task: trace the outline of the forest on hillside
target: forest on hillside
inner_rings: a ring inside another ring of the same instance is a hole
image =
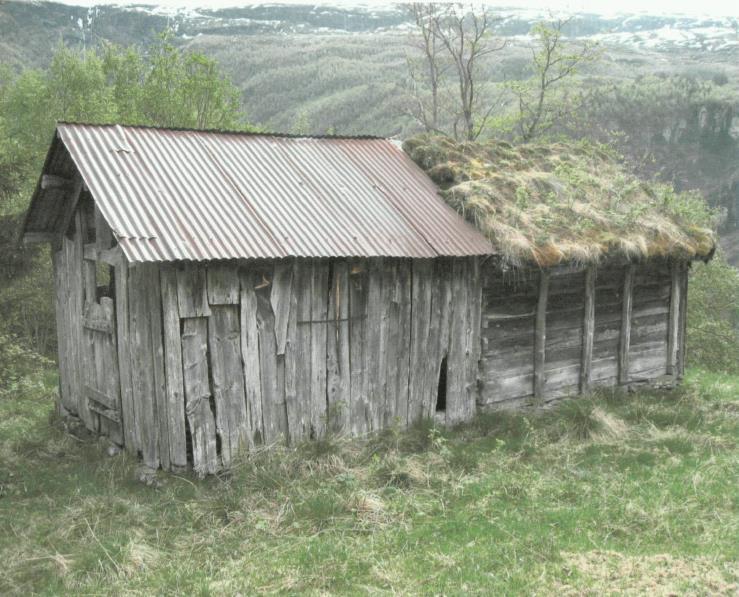
[[[509,20],[494,13],[485,14],[485,30],[475,39],[475,22],[466,10],[459,13],[458,30],[451,26],[447,33],[451,48],[462,34],[477,43],[458,56],[443,47],[435,48],[437,63],[429,63],[422,19],[410,9],[351,20],[353,13],[329,12],[322,16],[297,10],[265,15],[264,21],[298,29],[293,33],[261,29],[241,14],[186,20],[134,12],[93,13],[53,4],[23,5],[11,2],[0,6],[1,51],[8,57],[0,70],[0,351],[9,363],[13,354],[55,355],[55,345],[48,248],[19,247],[16,236],[57,121],[110,122],[177,127],[283,131],[302,134],[376,134],[403,139],[424,130],[465,139],[499,138],[513,143],[546,142],[562,138],[587,139],[613,147],[637,175],[671,184],[678,192],[697,190],[713,208],[715,225],[726,239],[728,258],[736,263],[736,240],[739,223],[739,149],[734,117],[739,98],[739,83],[730,48],[709,61],[700,51],[681,50],[679,61],[664,52],[601,41],[580,19]],[[696,285],[695,329],[704,334],[706,348],[696,345],[695,357],[716,358],[737,342],[736,271],[725,267],[720,256],[713,267],[699,270],[709,289]],[[710,323],[709,304],[724,305],[718,324]]]

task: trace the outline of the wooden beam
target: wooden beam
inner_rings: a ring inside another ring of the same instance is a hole
[[[671,281],[670,296],[668,338],[667,365],[666,370],[667,375],[673,376],[677,374],[678,370],[678,353],[680,345],[679,339],[680,317],[681,284],[680,273],[680,263],[676,261],[671,261]]]
[[[48,190],[57,189],[69,191],[74,189],[74,180],[69,179],[54,175],[47,174],[43,174],[41,181],[41,190]]]
[[[585,273],[585,301],[583,319],[582,351],[580,371],[580,393],[585,393],[589,391],[591,378],[592,359],[594,336],[595,287],[596,270],[594,266],[589,266]]]
[[[66,207],[66,211],[64,214],[61,225],[58,231],[60,235],[65,235],[74,216],[76,209],[82,190],[82,180],[80,175],[76,172],[74,179],[74,185],[67,195],[67,199],[69,203]]]
[[[625,269],[622,293],[622,316],[619,345],[618,366],[618,376],[619,384],[627,384],[629,381],[629,360],[631,328],[633,297],[633,287],[635,266],[631,263]]]
[[[686,359],[687,314],[688,281],[689,269],[689,264],[683,261],[681,269],[681,291],[680,314],[680,337],[678,357],[679,357],[677,374],[679,379],[682,379],[685,371]]]
[[[549,272],[543,269],[540,274],[539,291],[536,314],[535,329],[534,379],[534,400],[537,405],[541,405],[543,401],[545,378],[545,374],[544,370],[546,359],[546,315],[549,286]]]
[[[50,232],[27,232],[23,234],[22,241],[25,245],[40,243],[57,242],[59,238],[58,234]]]

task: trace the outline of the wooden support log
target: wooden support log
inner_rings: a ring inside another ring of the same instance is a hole
[[[621,325],[619,340],[618,369],[618,378],[619,384],[627,384],[629,381],[630,357],[632,315],[633,303],[633,292],[635,272],[635,266],[632,263],[625,268],[622,292],[622,302]]]
[[[129,453],[136,454],[140,447],[140,440],[137,429],[133,393],[130,346],[128,296],[128,265],[123,261],[114,268],[115,284],[115,299],[118,355],[118,359],[121,399],[121,407],[124,441],[124,446]]]
[[[549,272],[543,269],[540,276],[535,325],[534,377],[534,400],[537,405],[543,404],[544,398],[543,394],[545,382],[546,342],[546,314],[548,297],[549,281]]]
[[[23,234],[22,240],[25,245],[40,243],[45,243],[49,242],[58,244],[59,236],[58,234],[49,232],[27,232]]]
[[[177,301],[177,293],[176,270],[170,266],[164,266],[160,272],[161,294],[162,294],[164,353],[166,378],[166,392],[169,440],[168,440],[170,464],[174,470],[186,467],[187,462],[184,383],[182,359],[181,324]]]
[[[670,265],[671,271],[668,335],[667,365],[666,370],[667,375],[674,376],[678,374],[678,353],[680,346],[679,332],[680,322],[681,281],[680,276],[680,263],[676,261],[672,261]]]
[[[74,187],[74,181],[60,176],[47,174],[43,174],[41,180],[41,190],[47,190],[58,189],[66,191],[71,191]]]
[[[585,302],[583,314],[582,347],[582,352],[580,370],[580,393],[585,393],[589,391],[591,378],[592,358],[594,337],[595,317],[595,285],[596,271],[594,265],[587,268],[585,275]]]
[[[687,328],[687,308],[688,288],[689,264],[683,262],[681,270],[681,290],[680,313],[680,336],[678,357],[679,357],[678,371],[677,374],[681,380],[685,372],[686,360]]]

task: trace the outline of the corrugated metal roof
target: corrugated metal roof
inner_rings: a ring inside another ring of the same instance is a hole
[[[246,258],[314,257],[424,257],[490,254],[492,245],[442,201],[433,182],[391,141],[375,138],[307,137],[84,124],[59,124],[56,131],[128,258],[133,262]]]

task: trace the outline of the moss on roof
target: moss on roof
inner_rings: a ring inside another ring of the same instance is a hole
[[[600,145],[578,141],[513,146],[503,141],[458,143],[446,137],[435,135],[420,135],[406,141],[402,148],[439,186],[446,202],[484,233],[504,259],[512,265],[536,264],[540,266],[552,266],[563,262],[592,263],[616,257],[631,259],[672,256],[688,259],[711,256],[715,246],[714,215],[697,193],[675,193],[671,186],[642,182],[624,170],[617,157]]]

